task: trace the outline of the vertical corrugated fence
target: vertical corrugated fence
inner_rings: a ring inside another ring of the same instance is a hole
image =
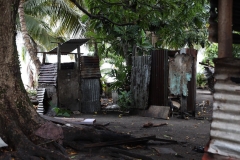
[[[168,61],[168,51],[163,49],[162,50],[158,50],[152,51],[151,56],[152,56],[151,73],[150,84],[149,103],[150,105],[167,106],[168,104]]]
[[[88,113],[96,112],[100,110],[101,109],[100,98],[100,77],[101,77],[99,65],[99,59],[98,57],[88,56],[82,56],[81,59],[81,78],[80,82],[81,86],[81,92],[80,96],[81,102],[81,112]]]
[[[210,144],[208,151],[209,152],[226,156],[240,158],[240,98],[240,59],[226,58],[221,59],[215,59],[215,76],[216,82],[214,88],[215,92],[213,97],[214,97],[212,122],[211,126],[210,137],[211,137]]]
[[[81,112],[86,113],[95,112],[100,110],[100,84],[99,79],[82,79],[81,82]]]
[[[55,106],[57,106],[57,91],[56,87],[57,83],[57,65],[56,63],[54,64],[46,64],[41,66],[40,71],[38,82],[38,87],[41,88],[45,88],[47,93],[48,99],[51,99],[50,105]]]
[[[151,67],[151,56],[135,56],[137,57],[133,57],[133,62],[131,76],[132,77],[131,82],[131,88],[133,99],[133,105],[131,105],[135,108],[142,109],[146,109],[148,106],[149,88],[150,77]]]
[[[188,83],[188,89],[187,106],[187,110],[188,112],[192,112],[192,115],[195,116],[196,104],[196,68],[197,56],[198,50],[192,49],[187,49],[187,54],[191,55],[193,60],[192,63],[192,77],[190,81]]]

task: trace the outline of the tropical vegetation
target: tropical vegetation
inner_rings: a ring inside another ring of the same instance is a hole
[[[199,1],[197,0],[190,1],[184,0],[183,1],[177,0],[172,1],[164,0],[130,0],[126,1],[116,0],[100,0],[98,1],[88,0],[21,0],[19,10],[19,20],[26,47],[38,71],[39,70],[40,62],[36,54],[38,49],[43,49],[48,50],[57,44],[52,42],[62,42],[72,37],[80,38],[84,36],[91,39],[89,46],[101,60],[105,58],[110,59],[112,55],[121,56],[124,60],[124,66],[119,66],[112,70],[112,75],[123,77],[118,73],[123,73],[124,70],[131,70],[131,57],[139,55],[150,54],[150,50],[157,48],[168,48],[172,49],[181,48],[186,46],[191,47],[198,45],[204,47],[207,35],[206,26],[208,15],[208,4],[206,0]],[[124,81],[128,81],[126,76]]]
[[[78,11],[81,17],[80,21],[86,23],[89,33],[85,33],[93,40],[94,47],[106,42],[105,46],[110,45],[114,54],[119,52],[126,60],[126,65],[131,64],[128,58],[136,53],[141,51],[147,53],[148,47],[144,47],[148,40],[147,37],[149,31],[154,33],[158,37],[158,41],[155,47],[165,47],[174,48],[183,47],[186,43],[190,47],[195,44],[199,44],[203,40],[198,36],[205,26],[205,21],[204,17],[205,13],[204,5],[205,1],[194,0],[190,1],[184,0],[117,0],[84,0],[27,0],[23,5],[28,3],[33,5],[23,7],[26,13],[28,9],[32,9],[33,16],[38,16],[40,20],[45,19],[45,22],[53,22],[58,28],[50,28],[60,35],[60,27],[70,28],[69,24],[73,22],[71,19],[60,20],[61,15],[66,12],[60,7],[66,7],[66,5],[58,5],[60,2],[79,9]],[[65,160],[70,159],[62,145],[62,143],[69,147],[82,150],[82,141],[93,142],[101,142],[107,139],[112,141],[117,139],[121,141],[130,135],[114,133],[106,130],[89,127],[63,127],[57,126],[44,119],[34,110],[22,83],[19,63],[15,45],[16,27],[16,18],[20,0],[0,0],[0,38],[0,78],[0,138],[7,143],[8,147],[1,152],[1,158],[6,159],[58,159]],[[44,129],[51,127],[51,132],[46,133]],[[139,40],[146,40],[146,43],[138,44]],[[34,32],[40,35],[40,31],[32,30]],[[144,32],[146,37],[139,37]],[[38,43],[38,40],[32,36],[33,40]],[[42,130],[43,135],[38,134]],[[87,15],[84,19],[83,13]],[[103,54],[98,51],[98,55]],[[196,34],[196,36],[189,35],[191,34]],[[53,137],[45,137],[51,135]],[[76,143],[77,139],[79,143]]]

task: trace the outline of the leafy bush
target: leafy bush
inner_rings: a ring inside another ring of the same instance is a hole
[[[56,106],[51,102],[49,103],[52,109],[56,114],[56,116],[70,117],[71,111],[68,110],[63,108],[60,108]]]
[[[32,96],[36,96],[37,95],[37,91],[35,90],[27,90],[28,95]]]
[[[69,111],[69,110],[56,107],[55,106],[52,110],[55,112],[57,116],[59,116],[70,117],[71,111]]]
[[[129,111],[132,101],[131,97],[131,93],[130,91],[126,92],[128,91],[120,91],[120,93],[118,99],[118,104],[120,107],[121,111]]]
[[[200,73],[197,73],[197,87],[200,88],[198,87],[203,88],[205,87],[207,82],[205,77],[204,74]]]

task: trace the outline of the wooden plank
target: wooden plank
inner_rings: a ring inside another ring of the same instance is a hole
[[[117,148],[109,147],[106,149],[112,152],[114,152],[118,154],[121,154],[131,157],[138,159],[149,160],[154,160],[152,158],[141,154],[131,152],[131,151],[121,149]]]
[[[103,147],[108,146],[121,145],[126,144],[141,143],[146,143],[148,141],[156,138],[156,136],[147,136],[149,137],[133,138],[132,138],[124,140],[118,140],[106,142],[102,142],[90,144],[85,144],[84,147],[85,148]]]
[[[65,125],[69,124],[76,127],[80,127],[80,125],[86,125],[84,124],[91,125],[95,124],[96,120],[95,119],[91,119],[77,118],[73,118],[57,117],[51,117],[44,115],[42,117],[47,120],[49,120],[56,123]],[[84,121],[85,120],[87,121]]]
[[[87,148],[102,147],[110,146],[121,145],[132,144],[130,145],[135,144],[140,144],[138,143],[142,144],[148,142],[149,140],[158,141],[166,143],[176,144],[179,142],[174,140],[170,140],[158,138],[157,139],[155,135],[153,135],[151,136],[136,138],[131,138],[123,140],[118,140],[106,142],[102,142],[90,144],[87,144],[83,145],[83,148]]]

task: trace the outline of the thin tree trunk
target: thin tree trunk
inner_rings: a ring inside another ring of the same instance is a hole
[[[128,44],[129,46],[128,42],[124,42],[126,43],[123,43],[123,48],[124,56],[126,61],[126,65],[128,66],[132,66],[132,58],[130,54],[128,52]]]
[[[41,64],[41,63],[38,57],[37,56],[37,52],[36,54],[37,49],[35,48],[34,44],[31,44],[36,42],[32,42],[27,30],[25,18],[24,11],[24,7],[23,7],[25,0],[20,0],[18,11],[19,15],[20,24],[21,28],[21,32],[23,36],[24,41],[24,45],[27,49],[32,61],[36,68],[36,74],[38,75]]]

